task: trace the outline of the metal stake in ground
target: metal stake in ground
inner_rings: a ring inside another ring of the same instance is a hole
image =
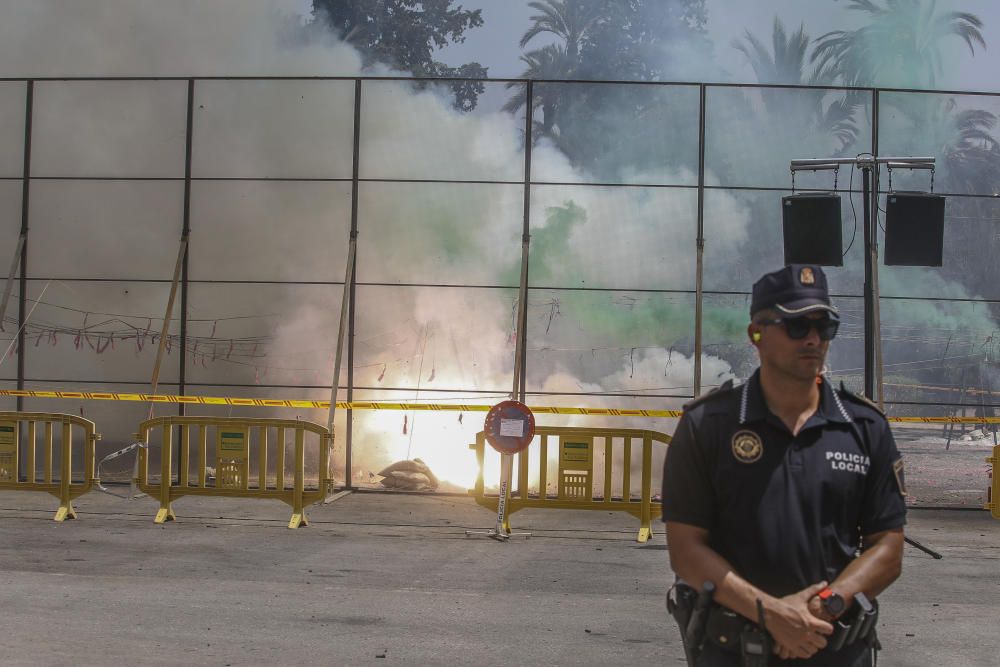
[[[490,445],[501,454],[501,474],[496,523],[494,529],[485,533],[475,533],[475,531],[466,531],[466,535],[477,534],[484,534],[494,539],[506,541],[511,535],[529,537],[530,533],[511,533],[506,514],[507,501],[509,497],[514,455],[526,449],[533,441],[535,426],[534,417],[530,409],[520,401],[508,400],[495,405],[488,413],[484,425],[484,434]],[[527,480],[521,479],[520,484],[526,484]]]

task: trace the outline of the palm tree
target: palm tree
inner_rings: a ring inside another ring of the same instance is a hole
[[[956,98],[935,95],[903,93],[899,94],[886,94],[886,105],[889,109],[880,125],[882,134],[893,152],[916,154],[929,154],[937,157],[946,191],[958,194],[1000,195],[1000,142],[992,135],[998,124],[997,115],[981,109],[960,109]]]
[[[600,5],[599,0],[535,0],[527,5],[540,13],[531,17],[533,24],[521,38],[520,45],[523,50],[537,35],[550,32],[561,40],[565,49],[567,64],[573,67],[579,56],[581,44],[591,30],[601,18]]]
[[[854,117],[862,102],[860,94],[848,92],[831,100],[828,92],[820,90],[812,91],[790,91],[764,88],[759,92],[769,117],[793,119],[803,123],[807,131],[828,133],[838,141],[841,151],[856,142],[859,130]],[[766,84],[811,85],[828,83],[828,74],[822,69],[810,70],[807,61],[810,39],[802,24],[794,33],[788,34],[780,18],[775,17],[772,31],[771,50],[747,29],[742,40],[734,40],[732,46],[742,53],[752,68],[759,83]]]
[[[997,125],[997,116],[984,110],[972,109],[955,112],[955,100],[948,100],[945,111],[951,122],[951,137],[943,148],[944,164],[946,171],[948,187],[951,192],[1000,195],[1000,145],[991,133]]]
[[[775,16],[772,33],[772,52],[760,40],[747,29],[743,40],[733,40],[733,47],[742,52],[753,69],[759,83],[770,84],[804,84],[810,82],[811,76],[806,70],[806,57],[810,41],[801,24],[798,30],[789,36],[780,18]]]
[[[819,37],[812,58],[820,70],[837,76],[845,86],[890,86],[916,88],[933,88],[943,72],[940,44],[947,37],[958,37],[965,42],[974,57],[976,44],[985,49],[986,44],[981,32],[983,21],[974,14],[954,11],[938,12],[936,0],[851,0],[849,9],[865,12],[871,16],[872,22],[859,29],[848,31],[841,30],[829,32]]]
[[[567,69],[567,54],[561,45],[552,44],[523,54],[520,59],[527,66],[520,76],[524,79],[561,79]],[[548,138],[558,143],[558,129],[556,125],[556,119],[561,98],[554,86],[542,84],[535,87],[533,92],[532,109],[525,111],[532,114],[539,108],[542,112],[542,120],[533,122],[536,141],[542,138]],[[503,107],[504,111],[514,113],[526,104],[526,86],[519,82],[510,82],[505,86],[516,91]]]
[[[539,35],[549,33],[559,38],[559,43],[551,44],[524,54],[520,59],[528,66],[520,77],[530,79],[566,80],[574,78],[580,63],[580,52],[582,44],[588,35],[601,19],[601,0],[535,0],[528,5],[539,13],[531,17],[533,23],[520,39],[520,47],[524,48]],[[536,139],[548,138],[558,143],[558,116],[560,108],[566,105],[567,86],[543,85],[535,88],[533,107],[528,113],[532,113],[537,109],[542,109],[542,120],[537,123]],[[502,107],[507,111],[515,112],[525,105],[525,89],[521,84],[511,83],[506,85],[519,91]]]

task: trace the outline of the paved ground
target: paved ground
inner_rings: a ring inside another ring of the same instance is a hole
[[[226,665],[293,664],[528,665],[683,664],[679,636],[664,614],[663,596],[669,572],[662,533],[646,546],[633,542],[637,521],[625,515],[527,510],[514,515],[514,527],[533,531],[533,538],[505,544],[464,535],[464,529],[487,529],[494,517],[465,498],[364,493],[311,509],[312,526],[292,532],[285,527],[289,513],[280,503],[190,498],[175,503],[179,522],[158,527],[151,522],[156,505],[148,498],[128,502],[95,492],[77,501],[80,520],[61,524],[50,521],[55,499],[38,494],[0,492],[0,665]],[[1000,626],[1000,524],[984,512],[912,510],[910,534],[943,553],[940,562],[907,546],[904,577],[882,600],[886,608],[881,665],[1000,665],[996,628]]]
[[[906,480],[909,494],[908,501],[915,506],[938,506],[980,508],[985,504],[985,490],[989,485],[988,466],[985,459],[992,455],[994,443],[992,434],[971,429],[978,437],[966,440],[959,439],[963,431],[955,430],[954,439],[949,443],[941,436],[942,426],[921,425],[917,427],[895,424],[892,429],[906,464]]]

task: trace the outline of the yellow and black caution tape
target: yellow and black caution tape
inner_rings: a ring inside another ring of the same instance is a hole
[[[0,397],[121,401],[207,405],[223,405],[249,407],[328,409],[331,402],[320,400],[244,398],[230,397],[188,396],[132,393],[19,390],[0,390]],[[337,409],[403,411],[435,411],[488,412],[492,406],[483,404],[419,403],[372,401],[337,401]],[[531,411],[537,414],[679,418],[683,412],[678,410],[651,410],[616,408],[590,408],[574,407],[530,406]]]
[[[0,390],[0,397],[118,401],[172,404],[220,405],[248,407],[328,409],[331,402],[319,400],[221,397],[105,392],[88,392],[21,390]],[[338,401],[336,407],[340,409],[387,411],[440,411],[463,412],[488,412],[492,406],[484,404],[420,403],[373,401]],[[678,418],[683,414],[681,410],[649,410],[645,409],[529,406],[533,413],[540,414],[627,417]],[[903,423],[945,424],[949,423],[1000,424],[1000,417],[958,417],[938,416],[934,417],[887,417],[890,422]]]

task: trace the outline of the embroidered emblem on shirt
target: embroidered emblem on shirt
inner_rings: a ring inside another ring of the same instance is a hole
[[[803,285],[811,285],[815,284],[815,276],[812,268],[808,267],[803,267],[800,271],[800,283]]]
[[[907,494],[905,483],[904,465],[902,457],[893,462],[892,466],[900,494],[905,497]]]
[[[740,430],[733,435],[732,442],[732,452],[736,459],[743,463],[749,464],[758,461],[761,457],[763,453],[763,446],[760,436],[754,432],[749,430]]]

